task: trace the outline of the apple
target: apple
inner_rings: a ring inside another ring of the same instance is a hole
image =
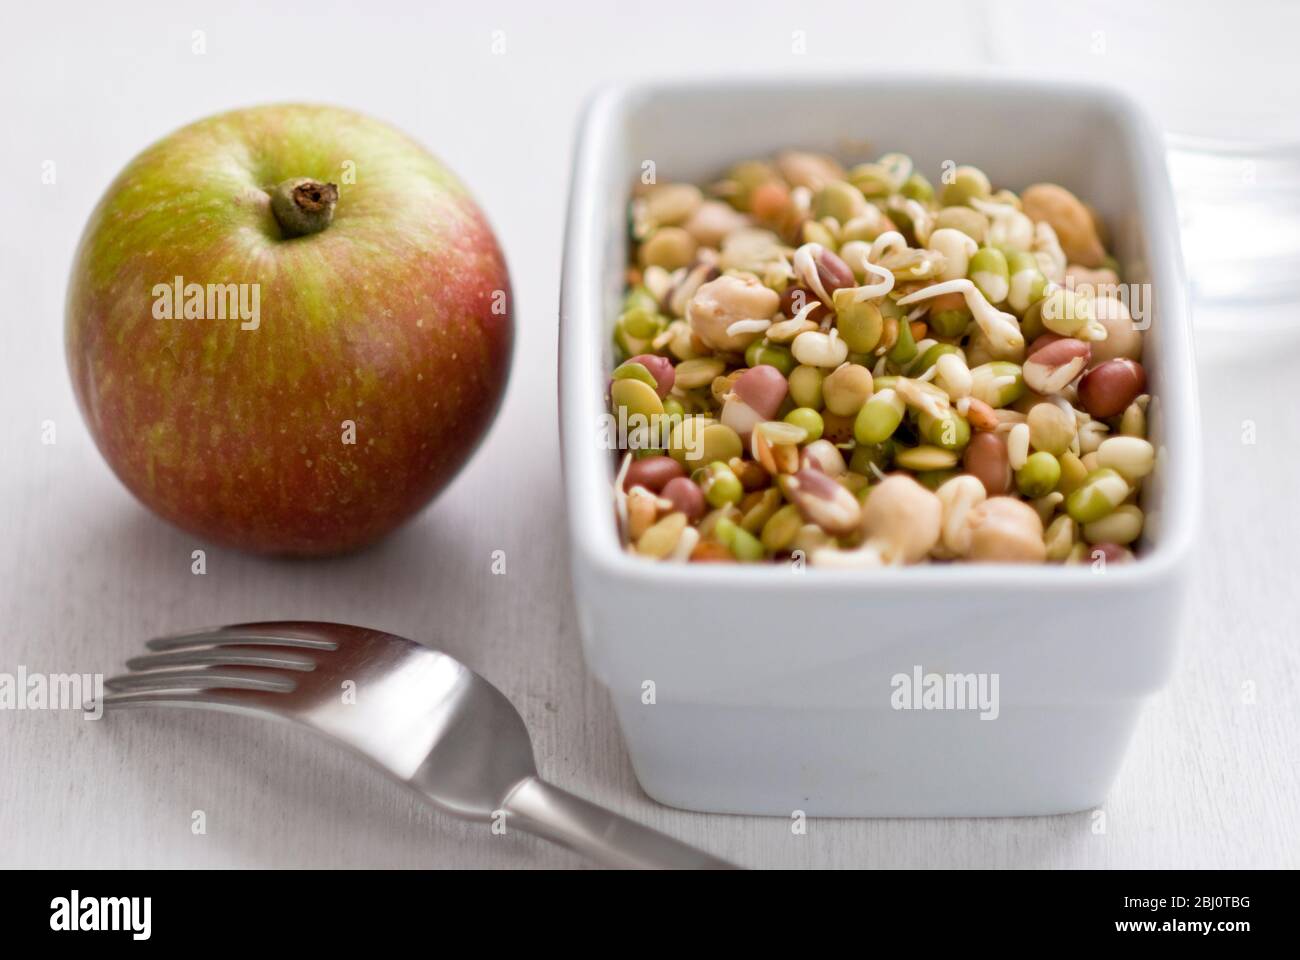
[[[296,555],[331,555],[375,541],[415,514],[452,479],[489,427],[507,382],[513,332],[509,278],[503,255],[482,213],[452,173],[418,144],[391,127],[355,112],[324,106],[276,105],[229,112],[186,126],[139,154],[118,176],[91,215],[75,258],[67,301],[66,348],[74,391],[96,445],[125,486],[157,515],[201,537],[257,552]]]

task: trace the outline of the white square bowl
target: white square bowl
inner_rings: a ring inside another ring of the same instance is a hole
[[[579,134],[564,259],[560,335],[561,426],[575,593],[586,663],[610,692],[637,776],[650,797],[693,810],[790,816],[990,816],[1052,814],[1090,808],[1104,801],[1144,702],[1171,674],[1199,505],[1200,459],[1194,367],[1176,220],[1159,140],[1133,103],[1115,94],[1089,88],[997,79],[867,77],[841,80],[716,82],[626,87],[602,93],[588,106]],[[1143,356],[1153,397],[1149,420],[1159,462],[1143,494],[1148,523],[1138,563],[1096,571],[1090,566],[935,565],[892,570],[792,572],[788,566],[657,565],[621,552],[612,500],[615,456],[598,438],[628,249],[626,204],[645,161],[654,161],[658,180],[708,181],[736,161],[794,147],[829,150],[866,138],[879,152],[904,151],[935,181],[944,160],[977,165],[998,185],[1018,189],[1042,179],[1063,183],[1100,210],[1128,281],[1149,283],[1154,305]],[[997,719],[969,710],[895,710],[892,679],[920,667],[926,673],[997,676]]]

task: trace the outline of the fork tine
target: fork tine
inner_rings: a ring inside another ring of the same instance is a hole
[[[173,689],[175,690],[104,694],[98,704],[106,709],[122,708],[126,707],[190,702],[197,703],[204,702],[202,697],[193,690]],[[93,702],[87,704],[87,709],[92,709],[97,704]]]
[[[201,667],[197,668],[162,669],[120,675],[104,680],[105,687],[114,691],[126,692],[142,690],[184,689],[189,690],[220,689],[239,689],[272,692],[291,692],[296,689],[297,683],[290,677],[266,671]]]
[[[209,629],[156,637],[147,641],[145,646],[152,651],[165,651],[189,648],[239,644],[249,644],[333,651],[338,649],[338,643],[327,640],[286,635],[267,629],[234,627]]]
[[[155,637],[147,641],[145,645],[150,650],[159,651],[238,644],[285,647],[331,651],[338,650],[338,643],[328,640],[282,634],[269,629],[220,628],[216,629]]]
[[[209,648],[180,649],[167,652],[141,655],[126,660],[126,667],[132,671],[143,671],[165,667],[236,666],[251,666],[306,671],[315,670],[316,662],[313,658],[305,655],[278,651],[249,649],[223,645]]]
[[[224,703],[215,699],[212,692],[183,688],[112,693],[105,694],[98,703],[105,710],[157,705],[209,707],[214,708],[231,707],[238,703],[240,697],[248,695],[245,691],[235,690],[213,691],[219,692]],[[86,709],[93,710],[97,704],[93,701],[86,705]],[[250,701],[249,708],[255,707]]]

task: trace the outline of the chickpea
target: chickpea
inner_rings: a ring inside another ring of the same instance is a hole
[[[944,548],[954,556],[961,557],[969,552],[971,544],[971,526],[968,520],[969,512],[986,499],[986,492],[981,480],[969,474],[961,474],[943,483],[936,492],[943,506],[942,529],[942,541]]]
[[[727,333],[727,328],[738,321],[752,319],[770,319],[778,310],[780,298],[776,292],[768,288],[752,275],[724,275],[702,285],[688,304],[687,317],[693,331],[709,348],[722,351],[739,352],[761,336],[761,332],[741,332],[734,335]]]
[[[1030,186],[1021,195],[1023,211],[1032,220],[1046,222],[1053,228],[1069,261],[1092,269],[1101,266],[1105,258],[1105,250],[1098,235],[1093,215],[1079,199],[1067,189],[1055,184],[1043,183]]]
[[[863,506],[862,521],[868,545],[877,548],[886,562],[910,564],[921,561],[940,540],[943,508],[939,497],[905,474],[892,474],[872,489]]]
[[[1046,559],[1043,525],[1038,513],[1028,504],[1013,497],[1000,496],[990,498],[972,508],[967,515],[970,528],[970,543],[969,558],[978,561],[1002,562],[1041,563]]]

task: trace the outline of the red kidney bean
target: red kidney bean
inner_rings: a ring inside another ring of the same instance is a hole
[[[1030,356],[1041,348],[1064,338],[1059,334],[1048,332],[1040,335],[1030,344],[1026,352],[1026,356]]]
[[[656,392],[661,399],[667,396],[671,391],[675,382],[675,370],[673,364],[668,358],[656,355],[642,354],[631,358],[630,362],[638,363],[645,367],[656,382]]]
[[[685,476],[678,476],[669,480],[661,491],[661,496],[672,502],[674,510],[684,513],[691,522],[695,522],[706,513],[706,501],[703,493],[698,485]]]
[[[1072,338],[1066,338],[1053,335],[1055,339],[1043,345],[1044,337],[1038,338],[1022,366],[1022,376],[1026,385],[1040,395],[1054,395],[1059,393],[1085,369],[1091,357],[1091,347],[1087,342]]]
[[[819,278],[828,294],[832,294],[835,290],[855,286],[854,274],[846,262],[836,254],[829,250],[823,248],[816,256],[815,261]]]
[[[816,304],[815,308],[810,311],[805,318],[820,323],[828,312],[826,306],[822,304],[814,292],[808,288],[797,284],[790,284],[782,294],[780,302],[780,312],[788,318],[792,318],[802,309],[811,303]]]
[[[635,486],[641,486],[657,494],[674,478],[681,478],[685,476],[685,470],[677,461],[668,456],[652,456],[633,460],[628,469],[623,485],[625,492]]]
[[[732,392],[766,421],[774,418],[786,396],[788,385],[784,375],[774,367],[767,364],[762,364],[745,371],[732,385]]]
[[[1006,443],[1001,435],[990,432],[976,432],[971,435],[970,441],[963,455],[963,468],[982,483],[989,497],[1001,496],[1011,490],[1012,476]]]
[[[1146,387],[1146,377],[1144,369],[1140,363],[1126,358],[1114,358],[1097,365],[1087,372],[1080,381],[1078,387],[1079,400],[1088,414],[1099,420],[1120,415]]]

